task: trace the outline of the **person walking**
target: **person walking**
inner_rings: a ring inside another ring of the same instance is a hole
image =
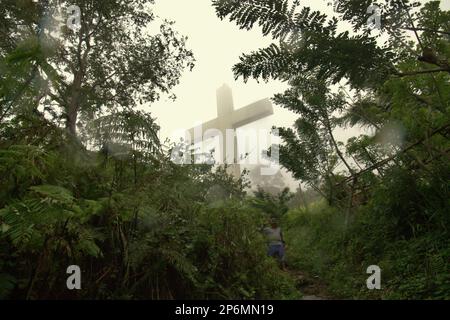
[[[284,271],[285,267],[285,243],[281,229],[275,219],[271,219],[270,226],[265,228],[264,231],[268,241],[268,255],[277,259],[281,266]]]

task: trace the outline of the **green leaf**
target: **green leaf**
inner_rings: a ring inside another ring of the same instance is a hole
[[[70,191],[62,187],[50,185],[39,185],[41,186],[36,186],[29,188],[33,191],[44,197],[49,198],[63,204],[72,204],[74,200],[74,199]]]

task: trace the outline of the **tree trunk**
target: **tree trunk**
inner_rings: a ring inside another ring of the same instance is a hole
[[[68,106],[67,110],[66,127],[70,135],[75,136],[77,135],[76,131],[76,127],[79,108],[79,101],[80,91],[83,77],[83,73],[80,69],[74,76],[74,80],[71,89],[71,95]]]
[[[329,134],[330,138],[337,153],[339,157],[347,168],[352,176],[354,176],[354,172],[353,170],[345,159],[339,148],[339,147],[335,139],[332,130],[331,125],[328,114],[325,110],[324,114],[325,114],[323,122]]]
[[[85,75],[88,56],[91,48],[90,40],[90,36],[88,31],[86,31],[86,38],[84,39],[82,29],[79,32],[79,39],[77,56],[78,58],[78,69],[74,74],[74,78],[73,82],[71,86],[71,95],[68,106],[67,110],[67,118],[66,127],[70,135],[75,136],[77,135],[76,130],[77,119],[80,108],[80,101],[81,89],[83,81],[84,75]],[[84,40],[86,47],[84,52],[82,54],[82,44]]]

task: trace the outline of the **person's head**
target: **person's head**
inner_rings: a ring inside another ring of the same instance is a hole
[[[277,223],[276,219],[272,218],[271,220],[270,218],[270,224],[271,228],[275,228],[274,229],[278,227],[278,223]]]

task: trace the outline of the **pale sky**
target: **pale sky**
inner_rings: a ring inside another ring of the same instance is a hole
[[[176,21],[175,29],[184,35],[188,36],[187,46],[192,50],[196,59],[196,65],[192,72],[185,72],[174,92],[178,98],[174,102],[165,98],[151,106],[148,110],[157,118],[161,128],[161,140],[171,136],[174,132],[180,129],[187,129],[211,119],[216,118],[217,114],[216,105],[216,89],[225,83],[232,87],[235,110],[264,98],[271,98],[274,94],[283,92],[287,88],[286,84],[276,81],[271,81],[267,83],[250,80],[245,84],[241,79],[235,81],[232,69],[233,65],[238,62],[241,55],[268,46],[274,41],[269,37],[263,37],[258,27],[250,31],[240,30],[237,25],[226,20],[222,21],[217,17],[210,0],[156,0],[154,12],[161,17]],[[245,127],[269,129],[274,125],[279,126],[291,126],[298,116],[280,107],[274,106],[275,114]],[[327,10],[326,1],[314,1],[316,8],[319,3],[321,8]],[[290,187],[295,189],[297,184],[288,178]]]
[[[274,94],[283,92],[287,85],[276,81],[262,82],[258,83],[254,80],[249,80],[246,84],[241,80],[235,81],[232,70],[233,65],[237,63],[241,55],[267,46],[273,42],[270,37],[263,37],[258,28],[250,30],[240,30],[236,24],[227,20],[221,21],[216,15],[210,0],[155,0],[154,12],[160,17],[175,21],[174,27],[179,33],[188,37],[187,45],[193,52],[196,59],[196,65],[192,72],[186,71],[180,80],[180,84],[173,90],[177,97],[177,101],[171,101],[164,97],[158,102],[147,108],[158,121],[161,127],[161,140],[172,136],[173,132],[180,129],[187,129],[216,117],[216,89],[226,82],[232,89],[234,100],[235,109],[243,107],[251,103],[264,98],[271,98]],[[284,109],[274,105],[275,115],[254,123],[253,127],[269,129],[272,125],[289,127],[293,124],[298,116]],[[333,9],[327,6],[328,0],[306,0],[301,3],[331,14]],[[336,133],[339,140],[345,141],[350,137],[360,134],[357,128],[347,130],[340,130]],[[442,0],[442,6],[448,9],[450,5],[450,0]],[[295,188],[295,183],[290,182],[290,186]]]
[[[233,65],[237,63],[242,53],[248,53],[270,45],[274,41],[269,37],[263,37],[258,27],[249,31],[240,29],[236,24],[226,20],[222,21],[217,17],[210,0],[156,0],[154,12],[160,16],[175,21],[175,29],[184,35],[188,36],[187,46],[192,50],[196,59],[196,65],[192,72],[186,72],[181,79],[180,85],[175,88],[174,92],[178,98],[175,102],[164,99],[153,105],[150,110],[159,120],[162,126],[162,137],[170,136],[173,131],[180,128],[191,128],[195,123],[204,122],[216,117],[216,89],[226,82],[233,90],[235,109],[243,107],[251,103],[264,98],[270,98],[276,93],[282,92],[287,88],[286,84],[275,81],[257,83],[254,79],[245,83],[241,80],[235,81],[232,70]],[[276,107],[272,121],[268,121],[269,126],[279,124],[292,125],[296,117],[280,107]],[[312,7],[331,12],[326,0],[314,0]]]

